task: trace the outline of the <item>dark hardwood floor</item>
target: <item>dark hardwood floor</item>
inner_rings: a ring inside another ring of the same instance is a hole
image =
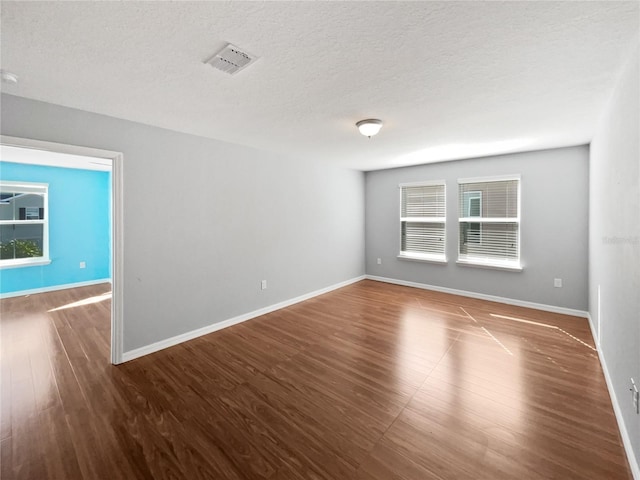
[[[359,480],[486,479],[631,479],[602,371],[586,320],[370,281],[362,282],[119,366],[109,365],[109,285],[104,285],[1,300],[1,473],[2,479],[312,479]]]

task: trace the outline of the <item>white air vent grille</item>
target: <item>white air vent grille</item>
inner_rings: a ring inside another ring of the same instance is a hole
[[[229,43],[228,45],[206,62],[215,68],[232,75],[238,72],[257,60],[258,57],[240,49]]]

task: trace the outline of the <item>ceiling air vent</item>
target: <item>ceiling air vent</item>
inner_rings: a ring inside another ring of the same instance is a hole
[[[213,67],[224,72],[232,75],[238,72],[257,60],[258,57],[240,49],[232,44],[228,44],[223,49],[206,62]]]

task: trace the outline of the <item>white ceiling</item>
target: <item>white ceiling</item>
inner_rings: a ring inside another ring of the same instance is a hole
[[[639,37],[639,2],[569,2],[43,2],[1,2],[2,67],[21,77],[18,86],[2,85],[4,92],[282,153],[299,158],[365,170],[476,156],[589,143],[617,76]],[[262,58],[233,77],[203,63],[229,41]],[[370,140],[358,134],[355,121],[372,117],[385,121],[381,133]]]

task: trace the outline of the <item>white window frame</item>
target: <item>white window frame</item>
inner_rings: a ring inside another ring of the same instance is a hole
[[[521,260],[521,206],[522,202],[521,191],[522,180],[519,174],[492,176],[485,177],[459,178],[458,182],[457,202],[459,202],[459,192],[461,184],[475,183],[509,181],[517,180],[517,218],[509,217],[505,218],[493,217],[460,217],[458,213],[458,235],[460,235],[460,223],[516,223],[518,227],[517,245],[518,259],[513,261],[484,258],[460,258],[460,238],[458,238],[458,258],[456,262],[458,265],[465,266],[478,267],[503,270],[522,271],[523,267]],[[458,204],[458,212],[461,210]],[[482,233],[482,224],[480,227]]]
[[[398,249],[399,253],[397,256],[398,259],[444,264],[448,262],[446,254],[447,250],[446,245],[446,212],[447,208],[446,191],[446,180],[433,180],[427,181],[404,183],[399,184],[398,188],[399,196],[399,221],[398,225],[399,239]],[[444,201],[445,215],[442,217],[402,217],[402,191],[403,187],[421,187],[423,186],[442,186],[444,189]],[[402,226],[403,222],[428,223],[443,223],[443,236],[444,250],[443,254],[432,254],[402,251]]]
[[[0,220],[0,225],[18,225],[39,224],[43,225],[43,255],[39,257],[0,260],[0,269],[51,264],[49,252],[49,223],[48,190],[49,184],[45,183],[5,181],[0,181],[0,190],[10,190],[19,193],[35,193],[43,195],[43,204],[44,210],[43,219],[33,220]]]

